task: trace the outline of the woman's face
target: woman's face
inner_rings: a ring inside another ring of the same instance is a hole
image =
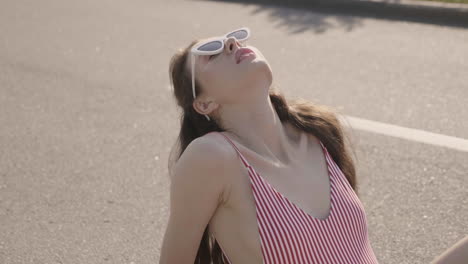
[[[224,50],[221,53],[213,55],[197,55],[195,59],[195,78],[201,85],[203,90],[201,94],[196,94],[197,98],[204,98],[210,101],[214,100],[218,104],[233,104],[243,102],[250,97],[260,95],[268,95],[268,90],[272,81],[272,74],[271,69],[267,61],[261,52],[253,46],[242,44],[232,37],[225,40]],[[256,55],[241,56],[241,60],[237,64],[236,52],[241,48],[250,48]],[[191,74],[191,62],[192,56],[188,56],[187,67]],[[259,89],[264,88],[267,90],[261,91],[255,91],[255,88]]]

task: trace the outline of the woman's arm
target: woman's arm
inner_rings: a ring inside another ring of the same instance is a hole
[[[430,263],[433,264],[464,264],[468,263],[468,236],[466,236],[466,237],[459,241],[454,245],[445,251],[432,262]]]
[[[193,264],[200,244],[203,233],[206,227],[219,204],[224,201],[225,185],[226,172],[222,170],[228,158],[225,151],[213,140],[205,137],[203,138],[198,138],[191,142],[175,165],[170,185],[170,214],[167,227],[162,244],[159,264]]]

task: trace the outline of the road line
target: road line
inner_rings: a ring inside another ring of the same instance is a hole
[[[468,140],[466,139],[450,136],[434,133],[416,129],[409,128],[373,121],[350,116],[342,116],[338,116],[342,125],[356,129],[390,136],[428,144],[432,145],[445,147],[461,151],[468,152]]]

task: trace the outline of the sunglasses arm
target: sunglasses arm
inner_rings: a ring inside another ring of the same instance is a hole
[[[194,74],[195,60],[195,56],[196,58],[195,54],[192,53],[191,66],[191,70],[192,86],[193,96],[195,100],[196,95],[195,94],[195,89]]]
[[[196,55],[192,53],[191,65],[191,69],[192,87],[193,94],[194,100],[196,96],[195,93],[195,80],[194,75],[195,61]],[[208,115],[205,115],[205,117],[206,117],[209,122],[210,120],[210,119]]]

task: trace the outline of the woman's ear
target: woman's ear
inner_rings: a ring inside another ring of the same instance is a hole
[[[215,98],[206,97],[208,98],[203,97],[199,97],[194,100],[193,105],[194,109],[199,113],[203,115],[207,115],[211,113],[212,111],[216,110],[219,106],[219,104],[213,99]]]

